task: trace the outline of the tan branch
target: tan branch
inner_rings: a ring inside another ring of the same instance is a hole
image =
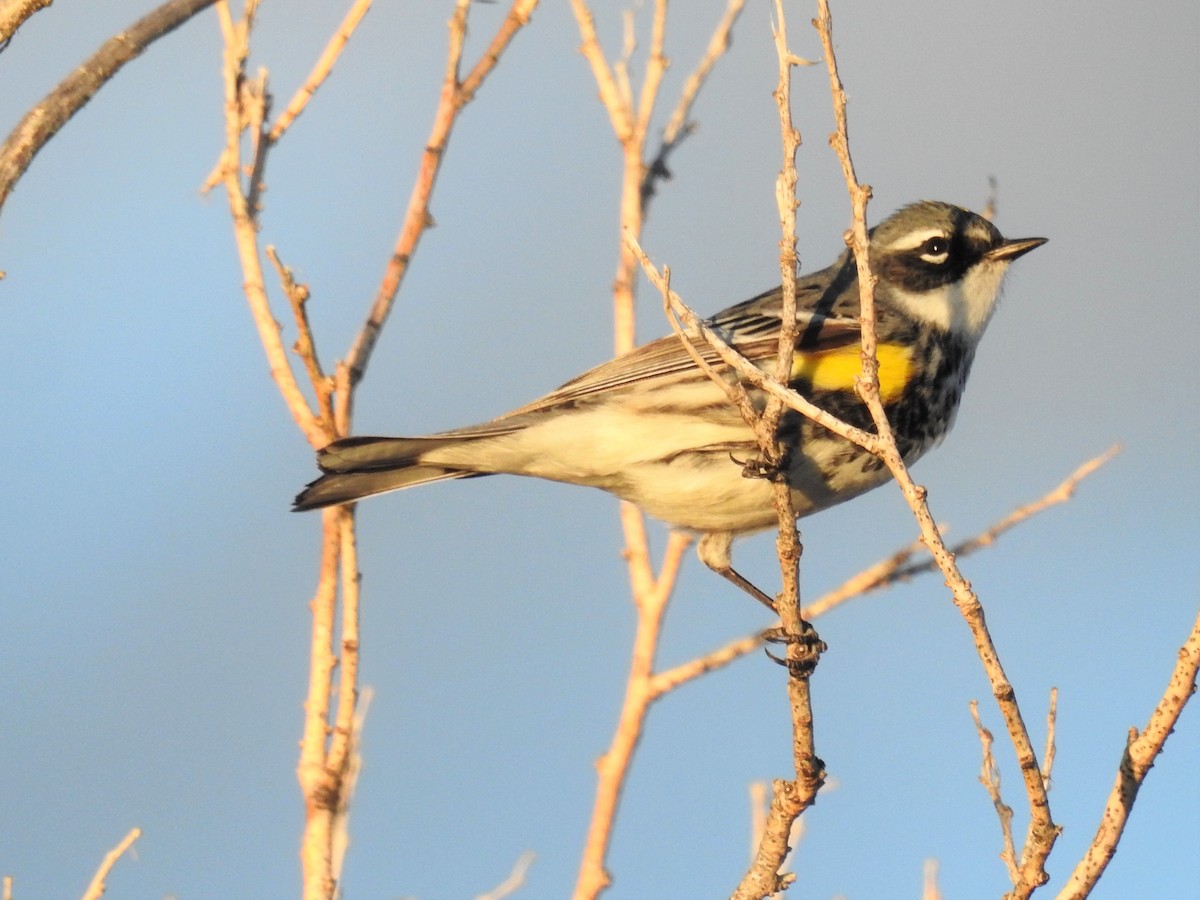
[[[525,884],[525,879],[529,869],[536,860],[536,853],[526,850],[520,854],[509,874],[500,884],[483,894],[477,895],[476,900],[503,900],[516,894]]]
[[[796,879],[793,873],[779,874],[778,870],[790,852],[791,826],[808,805],[798,792],[796,782],[783,779],[772,781],[772,795],[756,852],[744,877],[731,896],[733,900],[756,900],[776,894],[788,888]]]
[[[459,86],[459,95],[460,105],[465,105],[471,101],[488,76],[498,63],[503,53],[521,28],[527,25],[540,0],[514,0],[507,15],[478,61]]]
[[[449,48],[441,96],[396,244],[369,312],[346,357],[350,387],[361,381],[380,333],[392,308],[411,259],[423,234],[432,223],[429,205],[453,127],[461,110],[473,97],[499,60],[502,53],[516,33],[526,25],[539,0],[514,0],[509,12],[489,46],[466,79],[459,82],[463,43],[465,38],[469,0],[459,0],[449,26]],[[351,398],[349,393],[338,394],[339,419],[348,420]]]
[[[942,894],[938,885],[938,875],[939,867],[937,858],[924,860],[923,873],[922,900],[942,900]]]
[[[4,50],[19,27],[34,14],[52,4],[53,0],[3,0],[0,4],[0,50]]]
[[[1043,754],[1042,776],[1048,792],[1050,789],[1052,772],[1056,754],[1056,728],[1057,718],[1058,688],[1051,688],[1047,716],[1047,726],[1046,741]]]
[[[1000,536],[1027,519],[1053,506],[1070,501],[1082,481],[1116,456],[1121,450],[1120,445],[1113,445],[1109,449],[1082,464],[1060,484],[1037,500],[1019,507],[981,533],[950,548],[949,553],[957,559],[992,545]],[[931,559],[898,569],[892,575],[892,580],[903,580],[937,568],[937,563]]]
[[[598,763],[597,794],[574,897],[594,897],[611,882],[604,862],[620,795],[650,705],[665,687],[654,675],[653,664],[662,617],[690,538],[680,533],[671,533],[658,576],[654,574],[644,515],[635,506],[622,501],[620,511],[632,595],[639,621],[625,700],[611,746]],[[622,53],[614,65],[608,63],[597,39],[594,19],[586,0],[571,0],[582,41],[581,52],[589,64],[621,150],[623,163],[619,210],[620,234],[639,237],[646,214],[641,194],[648,170],[645,160],[646,137],[668,61],[664,53],[667,0],[655,0],[645,74],[636,93],[629,78],[630,63],[637,47],[633,13],[625,13]],[[620,355],[636,346],[634,280],[637,263],[628,241],[621,242],[613,285],[614,349]],[[681,103],[685,113],[702,81],[700,77],[686,103]]]
[[[213,4],[216,0],[169,0],[110,39],[25,115],[0,147],[0,209],[37,153],[124,65],[137,57],[153,42],[174,30],[205,8]]]
[[[339,506],[322,512],[323,535],[318,581],[311,607],[313,624],[310,645],[310,677],[305,709],[304,729],[297,775],[306,806],[305,825],[300,855],[304,874],[304,897],[308,900],[331,897],[333,889],[332,873],[333,823],[338,803],[339,790],[327,767],[330,700],[333,670],[337,662],[332,652],[336,614],[341,537],[340,518],[351,514]]]
[[[118,860],[132,845],[141,835],[141,830],[135,827],[129,831],[119,844],[107,853],[82,896],[84,900],[99,900],[105,892],[106,888],[105,881]]]
[[[597,762],[597,786],[592,816],[573,895],[576,900],[597,897],[611,882],[611,877],[604,866],[622,788],[650,706],[656,695],[652,692],[654,663],[663,617],[674,585],[672,581],[659,580],[636,595],[637,626],[625,696],[611,745]],[[689,543],[687,537],[673,532],[668,543],[667,555],[678,557]]]
[[[732,29],[744,6],[745,0],[728,0],[725,13],[713,32],[704,55],[685,81],[678,101],[664,129],[661,143],[653,159],[647,168],[639,191],[643,215],[650,200],[655,195],[657,181],[671,178],[668,162],[670,156],[687,137],[694,132],[696,125],[689,117],[696,98],[716,63],[730,47]]]
[[[370,7],[373,0],[356,0],[353,4],[317,61],[305,82],[293,97],[266,136],[269,143],[276,143],[305,108],[310,100],[329,75],[340,54]]]
[[[596,34],[594,17],[585,0],[571,0],[572,9],[582,38],[580,51],[589,65],[597,84],[602,105],[609,114],[612,127],[619,143],[624,144],[633,132],[633,112],[631,103],[623,99],[612,69],[605,58]]]
[[[1142,733],[1132,727],[1118,767],[1116,779],[1105,806],[1098,829],[1090,845],[1058,896],[1059,900],[1081,900],[1089,895],[1115,853],[1141,786],[1175,726],[1184,707],[1196,690],[1197,671],[1200,667],[1200,612],[1181,648],[1167,686]]]
[[[355,710],[357,699],[357,678],[359,662],[359,591],[361,578],[358,568],[354,516],[343,507],[338,522],[340,581],[342,591],[340,644],[338,706],[326,764],[328,770],[341,776],[347,771],[353,746]]]
[[[979,780],[987,792],[997,814],[1002,833],[1003,847],[1000,856],[1008,871],[1010,882],[1015,885],[1020,877],[1017,864],[1015,846],[1012,833],[1013,809],[1003,802],[1001,791],[1001,775],[992,751],[994,740],[992,733],[982,724],[978,709],[978,701],[972,700],[969,705],[971,714],[981,743],[982,756]]]
[[[338,803],[332,826],[331,871],[334,882],[339,883],[350,843],[349,828],[349,812],[362,768],[362,738],[366,717],[374,694],[368,685],[359,693],[357,702],[353,710],[354,714],[349,739],[349,751],[341,788],[338,794]]]
[[[790,852],[794,827],[800,815],[813,804],[825,778],[824,765],[815,753],[810,680],[825,647],[801,611],[799,588],[799,561],[801,552],[790,483],[782,477],[773,483],[774,504],[779,523],[776,548],[780,566],[782,587],[775,604],[780,616],[780,631],[786,643],[787,687],[792,724],[793,780],[775,780],[772,801],[757,852],[734,893],[734,898],[755,898],[784,889],[795,876],[783,872]],[[778,80],[774,95],[778,109],[783,161],[776,183],[776,198],[780,221],[781,326],[772,383],[786,390],[792,366],[797,328],[795,282],[797,267],[795,224],[797,172],[794,165],[801,138],[792,121],[790,88],[794,57],[787,47],[787,28],[782,0],[776,0],[774,7],[775,24],[773,30],[778,66]],[[762,458],[769,466],[786,465],[786,449],[779,446],[776,435],[787,402],[778,394],[771,394],[756,427]]]
[[[218,170],[228,198],[235,243],[243,273],[243,287],[272,377],[293,419],[313,447],[324,446],[333,438],[319,416],[312,410],[297,381],[282,340],[280,325],[273,316],[266,290],[258,239],[256,198],[259,193],[269,143],[256,138],[249,186],[244,189],[241,180],[242,164],[242,131],[254,122],[254,133],[259,139],[268,101],[265,71],[256,81],[250,82],[245,77],[245,66],[249,51],[250,18],[234,24],[228,21],[228,5],[222,0],[218,9],[226,38],[224,74],[226,107],[226,143]],[[248,4],[248,15],[253,13],[253,4]]]
[[[306,285],[295,282],[293,271],[280,261],[274,247],[268,246],[265,251],[277,273],[282,288],[292,310],[298,334],[293,350],[301,359],[317,399],[317,408],[323,431],[329,434],[335,434],[332,399],[334,390],[334,380],[325,374],[319,362],[307,312],[307,303],[310,293]]]
[[[640,262],[643,271],[656,289],[662,291],[673,314],[678,316],[683,325],[694,330],[717,354],[728,367],[735,371],[741,380],[781,400],[790,408],[804,415],[833,432],[869,450],[880,446],[876,436],[864,430],[853,427],[811,403],[808,399],[778,382],[753,363],[743,357],[706,324],[670,287],[662,272],[657,270],[633,235],[626,231],[625,238],[626,244]],[[715,367],[706,367],[711,374]]]
[[[819,14],[814,23],[819,33],[827,63],[837,130],[829,139],[841,163],[854,213],[854,224],[848,240],[856,259],[861,294],[862,372],[856,387],[871,414],[880,442],[876,453],[896,479],[919,525],[922,538],[944,576],[971,634],[1015,750],[1030,809],[1029,836],[1022,851],[1018,879],[1011,896],[1024,899],[1048,879],[1044,865],[1060,829],[1053,823],[1040,767],[1012,687],[1003,669],[985,622],[982,606],[945,545],[927,505],[925,489],[914,484],[898,451],[879,395],[874,306],[874,276],[870,273],[865,211],[871,188],[858,183],[849,151],[845,110],[845,93],[837,70],[828,0],[819,0]]]

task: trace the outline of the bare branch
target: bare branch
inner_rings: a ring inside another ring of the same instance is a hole
[[[305,828],[300,851],[305,882],[303,897],[311,899],[332,897],[333,839],[333,823],[338,793],[337,775],[326,768],[327,742],[332,674],[337,661],[332,652],[336,614],[341,537],[340,518],[352,514],[341,507],[335,507],[322,512],[322,545],[317,587],[311,604],[313,625],[310,646],[310,674],[297,776],[306,805]]]
[[[1115,853],[1141,786],[1177,722],[1184,707],[1196,690],[1197,671],[1200,667],[1200,612],[1181,648],[1167,686],[1142,733],[1132,727],[1118,767],[1116,779],[1105,806],[1097,832],[1087,850],[1058,896],[1058,900],[1081,900],[1089,895]]]
[[[626,244],[640,261],[643,271],[654,286],[664,293],[672,311],[686,327],[694,329],[721,358],[723,362],[735,371],[741,380],[773,396],[779,397],[789,407],[839,435],[873,452],[880,446],[876,435],[849,425],[816,406],[800,394],[780,384],[734,350],[673,292],[663,275],[654,266],[645,252],[631,234],[625,233]]]
[[[169,0],[122,32],[109,39],[90,57],[26,114],[0,147],[0,209],[37,153],[96,92],[127,63],[141,54],[151,43],[174,30],[200,11],[217,0]]]
[[[954,558],[960,558],[992,545],[1002,535],[1012,528],[1031,517],[1053,506],[1069,501],[1082,481],[1116,456],[1121,450],[1120,445],[1114,445],[1106,451],[1082,464],[1055,488],[1035,501],[1016,508],[1012,512],[980,534],[952,546],[949,551]],[[892,580],[903,580],[937,568],[937,563],[932,559],[897,569],[892,575]]]
[[[778,519],[777,554],[780,564],[782,588],[775,605],[780,617],[779,639],[786,644],[787,687],[792,723],[794,780],[774,780],[772,800],[757,853],[732,897],[743,900],[783,891],[795,876],[783,872],[798,817],[813,803],[825,779],[825,768],[815,751],[810,681],[825,646],[802,614],[799,592],[799,561],[801,553],[791,486],[785,477],[773,482],[774,505]],[[783,161],[776,185],[776,198],[780,221],[781,326],[773,378],[765,380],[786,392],[793,361],[796,331],[796,286],[795,211],[797,207],[795,158],[801,139],[791,120],[790,89],[794,55],[788,50],[786,22],[782,0],[776,0],[774,38],[778,63],[778,81],[774,96],[778,107]],[[777,440],[778,425],[788,402],[784,393],[771,393],[755,425],[761,457],[769,467],[786,465],[786,451]]]
[[[638,619],[626,696],[610,748],[599,761],[597,792],[574,894],[576,898],[596,897],[610,882],[605,860],[622,787],[650,704],[665,687],[654,676],[653,663],[662,618],[690,537],[677,532],[670,535],[658,576],[654,575],[644,514],[629,502],[619,504],[632,595]],[[629,64],[636,49],[633,13],[625,13],[622,55],[612,67],[606,60],[596,35],[595,22],[586,0],[571,0],[582,41],[581,50],[592,71],[622,154],[622,175],[619,205],[620,235],[640,236],[645,213],[641,192],[647,173],[645,158],[646,136],[668,60],[664,55],[667,0],[655,0],[646,70],[636,97],[629,76]],[[613,289],[614,349],[619,355],[635,347],[635,277],[637,262],[626,242],[620,243]]]
[[[265,70],[254,80],[246,79],[245,67],[249,52],[249,36],[255,4],[248,2],[243,19],[234,24],[229,16],[228,5],[222,0],[218,7],[218,16],[226,40],[223,71],[225,87],[226,144],[211,183],[215,179],[225,186],[231,216],[235,243],[243,273],[243,287],[273,379],[295,422],[312,446],[319,448],[334,438],[319,415],[314,412],[299,385],[283,344],[280,326],[273,316],[267,294],[259,247],[257,198],[260,193],[269,143],[261,136],[269,102]],[[254,154],[247,188],[242,185],[242,132],[252,127]]]
[[[371,6],[372,0],[356,0],[330,40],[305,82],[294,96],[267,135],[267,140],[272,143],[277,142],[305,108],[312,97],[330,74],[335,63],[355,30]]]
[[[4,50],[19,27],[34,14],[52,4],[53,0],[3,0],[0,4],[0,50]]]
[[[478,895],[474,900],[503,900],[515,894],[524,886],[526,874],[536,859],[536,854],[526,849],[516,860],[510,873],[502,882],[488,892]]]
[[[628,98],[623,98],[613,71],[605,58],[596,34],[594,17],[585,0],[570,0],[582,39],[580,51],[590,66],[599,90],[602,104],[609,114],[612,127],[619,143],[624,144],[632,133],[634,126],[632,106]]]
[[[664,564],[664,575],[651,586],[641,585],[636,594],[637,626],[625,696],[612,743],[596,764],[598,774],[596,796],[574,894],[575,898],[595,898],[612,881],[604,865],[620,795],[631,759],[641,735],[645,718],[656,695],[652,691],[654,662],[663,618],[674,584],[674,570],[690,539],[674,531],[669,538],[667,556],[676,560],[671,565]],[[630,565],[631,573],[647,570],[648,566]]]
[[[369,685],[359,693],[358,702],[354,704],[352,725],[349,737],[349,754],[332,826],[331,870],[334,882],[340,882],[346,854],[349,848],[349,812],[362,768],[362,738],[366,717],[374,694]]]
[[[267,246],[266,252],[279,277],[282,288],[292,309],[298,332],[297,340],[292,350],[300,357],[317,398],[317,407],[323,431],[330,434],[335,433],[332,400],[334,388],[334,380],[325,374],[318,360],[307,311],[307,304],[310,294],[307,286],[296,282],[292,270],[281,262],[273,246]]]
[[[693,104],[701,88],[718,60],[730,48],[732,28],[743,8],[745,0],[728,0],[726,11],[713,33],[703,57],[685,82],[678,102],[664,129],[662,141],[657,152],[647,168],[639,191],[643,216],[650,200],[656,192],[655,184],[659,180],[668,180],[671,176],[667,163],[670,155],[695,129],[696,125],[689,117]]]
[[[467,22],[468,0],[460,0],[450,24],[449,48],[442,93],[397,241],[371,308],[346,357],[351,388],[361,381],[380,333],[393,306],[410,261],[422,235],[432,222],[429,210],[430,200],[453,127],[461,110],[473,97],[497,63],[503,51],[518,31],[526,24],[540,0],[515,0],[493,39],[466,79],[460,82],[459,73]],[[350,393],[338,392],[339,418],[348,420],[351,401]]]
[[[1047,728],[1046,739],[1043,756],[1042,775],[1047,791],[1050,790],[1052,773],[1056,752],[1056,745],[1055,741],[1057,717],[1058,688],[1051,688],[1047,716]]]
[[[1000,857],[1005,864],[1012,884],[1017,884],[1020,876],[1016,860],[1016,854],[1012,831],[1013,809],[1003,802],[1001,792],[1001,776],[992,751],[994,740],[992,733],[982,724],[978,709],[978,701],[972,700],[969,705],[972,717],[981,743],[982,755],[981,769],[979,781],[985,788],[997,814],[1002,831],[1003,847]]]
[[[842,166],[854,213],[853,227],[847,239],[856,259],[861,298],[862,373],[856,386],[871,415],[879,439],[878,448],[872,451],[884,462],[896,480],[916,518],[923,539],[953,593],[955,603],[971,631],[976,648],[1012,741],[1023,779],[1030,810],[1029,834],[1021,855],[1020,876],[1010,896],[1025,898],[1049,878],[1043,867],[1060,829],[1053,822],[1040,768],[1012,686],[1005,673],[985,622],[982,606],[945,545],[926,502],[926,491],[913,481],[898,450],[879,395],[874,302],[875,279],[869,268],[866,205],[871,189],[857,181],[849,151],[845,107],[845,93],[837,70],[828,0],[819,0],[819,17],[813,22],[819,33],[827,63],[837,130],[829,139]]]
[[[84,900],[99,900],[105,892],[106,888],[105,882],[112,869],[121,856],[126,852],[141,835],[141,830],[135,827],[129,831],[122,841],[107,853],[82,896]]]
[[[938,877],[939,867],[937,859],[928,859],[924,861],[923,872],[922,900],[942,900],[942,894],[938,885]]]

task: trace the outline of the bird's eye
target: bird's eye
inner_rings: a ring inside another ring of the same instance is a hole
[[[924,242],[917,248],[917,252],[921,259],[932,264],[941,264],[947,261],[949,253],[949,240],[944,236],[939,235],[930,238]]]

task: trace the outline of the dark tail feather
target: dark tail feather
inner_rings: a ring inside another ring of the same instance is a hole
[[[326,473],[308,485],[294,500],[293,511],[303,511],[351,502],[364,497],[430,482],[476,475],[474,472],[421,465],[419,459],[424,452],[453,441],[447,438],[393,438],[353,437],[334,442],[318,452],[318,465]]]

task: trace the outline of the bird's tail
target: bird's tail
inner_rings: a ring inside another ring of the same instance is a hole
[[[293,511],[303,511],[351,502],[367,496],[401,489],[429,482],[472,476],[483,473],[421,464],[423,453],[462,439],[453,437],[394,438],[372,437],[353,437],[336,441],[319,451],[317,462],[324,474],[308,485],[294,500]]]

